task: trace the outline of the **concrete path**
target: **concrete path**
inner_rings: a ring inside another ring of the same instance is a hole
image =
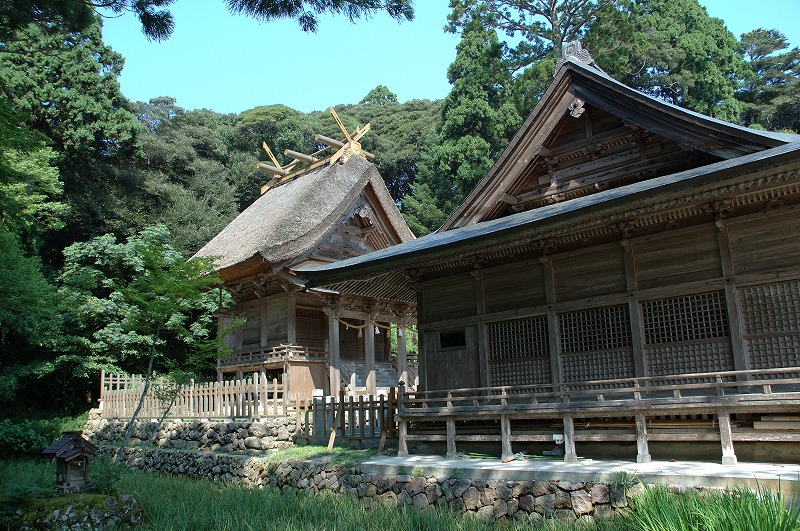
[[[760,485],[775,490],[779,489],[790,498],[800,490],[800,464],[743,463],[733,466],[724,466],[718,463],[685,461],[654,461],[646,464],[627,461],[582,459],[575,463],[565,463],[558,459],[526,459],[503,463],[498,459],[446,458],[441,456],[423,455],[412,455],[408,457],[392,457],[378,456],[361,464],[362,473],[373,474],[413,474],[415,470],[424,475],[512,481],[532,480],[536,481],[555,480],[606,482],[620,481],[622,475],[633,475],[645,484],[684,485],[721,488],[736,486],[755,488]]]

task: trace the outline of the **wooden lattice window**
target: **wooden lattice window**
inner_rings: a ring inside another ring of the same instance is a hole
[[[261,312],[260,307],[252,307],[244,310],[243,314],[245,321],[241,328],[242,349],[258,348],[261,344]]]
[[[307,308],[296,308],[296,335],[298,344],[311,350],[320,351],[325,351],[325,341],[327,337],[327,330],[323,312],[319,310]]]
[[[363,324],[362,322],[354,319],[341,319],[345,322],[340,322],[340,358],[347,360],[363,360],[363,349],[359,348],[363,342],[363,338],[359,336],[359,329],[354,327]],[[353,327],[347,327],[346,322],[355,326]]]
[[[591,380],[618,379],[631,377],[635,375],[633,357],[630,321],[627,305],[619,305],[559,314],[562,369],[562,376],[565,382],[577,382]]]
[[[750,357],[750,368],[755,369],[762,369],[800,366],[800,281],[786,282],[740,288],[740,294],[744,325],[744,334]]]
[[[645,353],[649,370],[649,375],[653,376],[734,370],[734,366],[724,291],[711,292],[642,302],[641,306],[644,321]]]
[[[548,327],[546,316],[536,316],[528,318],[487,324],[487,335],[489,350],[489,371],[492,386],[504,386],[545,384],[551,382]]]

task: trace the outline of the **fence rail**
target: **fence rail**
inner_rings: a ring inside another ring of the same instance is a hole
[[[258,373],[253,373],[251,378],[240,380],[200,383],[178,386],[163,378],[153,378],[139,415],[142,418],[160,418],[166,414],[166,418],[235,418],[285,415],[290,412],[301,412],[309,407],[309,400],[286,396],[283,385],[276,380],[262,379]],[[130,418],[139,402],[145,383],[145,377],[137,375],[108,374],[103,372],[101,376],[101,410],[104,418]]]

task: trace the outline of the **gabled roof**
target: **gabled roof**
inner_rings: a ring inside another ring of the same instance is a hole
[[[392,244],[404,242],[414,237],[399,212],[375,166],[358,156],[352,156],[344,163],[321,166],[268,190],[195,254],[195,257],[216,258],[216,266],[225,281],[244,277],[268,269],[277,270],[306,255],[329,236],[344,216],[348,215],[362,194],[366,194],[372,205],[381,215],[387,240]]]
[[[94,445],[82,437],[81,432],[77,431],[68,431],[63,433],[61,438],[42,451],[42,455],[54,455],[55,457],[69,461],[79,456],[89,456],[98,454],[98,448]]]
[[[503,215],[496,206],[520,180],[533,164],[540,162],[547,154],[546,143],[563,119],[579,106],[579,117],[583,104],[620,118],[625,125],[657,135],[677,144],[683,149],[704,153],[716,160],[725,160],[780,146],[799,139],[800,136],[754,130],[709,117],[665,102],[642,93],[615,80],[597,68],[574,57],[568,57],[563,62],[547,91],[487,174],[438,231],[444,231],[481,222]],[[675,173],[675,169],[663,173]]]

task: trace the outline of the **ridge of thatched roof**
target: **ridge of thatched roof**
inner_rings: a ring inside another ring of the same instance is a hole
[[[370,184],[381,207],[385,212],[400,241],[405,241],[413,237],[392,199],[376,167],[361,157],[356,156],[341,164],[326,165],[312,170],[269,190],[242,212],[217,235],[196,253],[195,257],[216,258],[215,267],[220,271],[250,262],[248,270],[257,265],[286,263],[305,254],[319,244],[335,227],[337,223],[349,210],[366,186]]]

